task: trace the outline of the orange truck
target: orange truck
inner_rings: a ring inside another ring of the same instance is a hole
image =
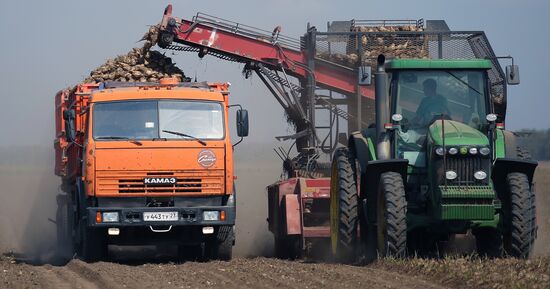
[[[181,82],[169,77],[156,83],[107,82],[96,84],[83,84],[57,92],[55,99],[56,130],[55,149],[56,155],[55,172],[62,180],[62,193],[57,196],[58,209],[56,219],[58,239],[62,247],[68,248],[71,256],[76,252],[83,260],[94,261],[106,258],[109,244],[122,245],[175,244],[182,256],[199,253],[207,259],[230,260],[235,239],[236,193],[234,181],[233,150],[228,124],[229,100],[229,84]],[[241,139],[248,135],[248,112],[237,105],[237,134]]]

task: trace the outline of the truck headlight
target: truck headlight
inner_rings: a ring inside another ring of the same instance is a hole
[[[102,218],[103,222],[119,222],[119,216],[118,212],[103,212],[102,214]]]
[[[457,173],[455,171],[449,170],[450,171],[446,171],[445,174],[446,179],[451,180],[453,180],[457,178]]]
[[[454,147],[450,147],[452,148],[449,148],[448,152],[450,153],[448,154],[455,155],[458,153],[458,149]]]
[[[203,220],[208,221],[215,221],[219,220],[219,211],[203,211]]]
[[[478,149],[474,147],[473,147],[469,149],[469,153],[472,155],[476,155],[478,153]]]
[[[483,180],[487,178],[487,173],[483,171],[478,171],[474,173],[474,178],[478,180]]]
[[[443,156],[445,153],[445,149],[442,147],[438,147],[435,149],[435,153],[440,156]]]
[[[490,148],[486,147],[483,147],[479,149],[480,154],[484,156],[485,156],[489,155],[490,151]]]

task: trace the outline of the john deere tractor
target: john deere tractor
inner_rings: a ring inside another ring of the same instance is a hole
[[[332,165],[330,214],[332,252],[343,261],[350,261],[362,253],[369,258],[380,256],[404,257],[408,254],[436,252],[440,244],[454,234],[472,232],[476,239],[477,251],[480,255],[492,257],[509,256],[527,258],[531,253],[537,233],[533,176],[537,163],[529,159],[528,154],[517,147],[514,134],[505,130],[498,120],[489,89],[489,71],[493,62],[486,59],[460,60],[400,59],[387,60],[380,54],[374,78],[375,91],[376,122],[371,128],[351,134],[347,147],[339,148],[334,155]],[[508,85],[520,83],[516,65],[507,70]]]

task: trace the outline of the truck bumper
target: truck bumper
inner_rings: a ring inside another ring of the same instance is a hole
[[[97,227],[128,227],[151,226],[218,226],[222,225],[227,226],[235,224],[235,207],[231,206],[206,206],[202,207],[134,207],[130,208],[118,207],[91,207],[87,208],[88,226]],[[171,220],[156,221],[144,220],[144,213],[166,213],[169,212],[177,212],[177,219]],[[96,218],[98,212],[101,216],[105,212],[114,212],[118,213],[118,221],[108,222],[102,218],[100,223]],[[204,211],[217,211],[219,216],[218,220],[204,220],[203,215]],[[221,220],[222,213],[226,217]]]

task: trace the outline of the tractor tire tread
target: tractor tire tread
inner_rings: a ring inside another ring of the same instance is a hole
[[[386,210],[385,214],[386,220],[386,232],[387,236],[385,252],[381,252],[388,257],[396,257],[400,258],[405,257],[407,244],[407,223],[406,221],[407,205],[402,177],[399,173],[391,172],[386,172],[381,175],[381,183],[386,203]]]
[[[536,225],[536,214],[535,197],[534,193],[531,189],[527,176],[522,173],[510,173],[506,176],[509,187],[510,198],[509,203],[509,211],[505,220],[505,224],[508,228],[504,244],[507,253],[513,257],[522,258],[528,258],[532,251],[537,230]]]
[[[339,207],[338,226],[339,230],[338,235],[339,245],[340,249],[337,258],[344,262],[349,262],[355,257],[355,248],[357,241],[358,213],[358,198],[356,182],[356,175],[355,160],[347,148],[340,148],[335,153],[334,158],[338,173],[338,193]]]

